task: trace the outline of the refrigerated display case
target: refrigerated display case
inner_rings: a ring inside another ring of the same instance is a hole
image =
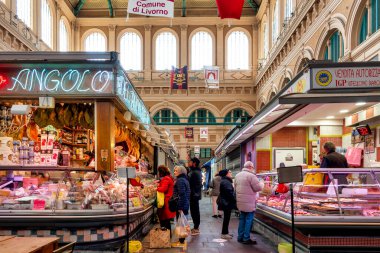
[[[303,171],[304,177],[303,183],[294,183],[294,206],[296,238],[300,252],[327,252],[345,250],[349,247],[357,252],[364,250],[374,251],[380,248],[380,233],[379,229],[380,221],[380,169],[363,168],[359,169],[346,169],[309,169]],[[259,195],[255,218],[255,230],[271,235],[274,241],[278,241],[279,236],[287,240],[291,234],[290,195],[287,185],[277,184],[277,172],[270,172],[256,175],[264,182],[264,189]]]

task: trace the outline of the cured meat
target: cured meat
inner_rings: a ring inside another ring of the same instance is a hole
[[[66,126],[72,126],[71,122],[72,120],[72,115],[73,115],[69,105],[65,105],[64,116],[64,122]]]
[[[57,116],[57,120],[58,120],[60,125],[63,127],[65,125],[64,118],[64,112],[65,108],[64,106],[60,104],[56,104],[57,111],[56,109]]]
[[[28,123],[26,133],[28,138],[36,142],[38,141],[38,131],[39,129],[37,125],[34,121],[35,120],[32,120]]]

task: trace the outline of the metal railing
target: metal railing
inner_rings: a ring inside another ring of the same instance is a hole
[[[154,117],[154,119],[157,125],[214,125],[237,126],[241,126],[248,122],[248,120],[252,117],[245,116],[243,117],[233,117],[229,118],[223,117]]]
[[[22,42],[25,46],[34,51],[51,51],[51,48],[44,43],[37,35],[33,33],[29,27],[17,17],[16,13],[14,13],[7,8],[4,3],[0,2],[0,25],[6,28],[6,30],[13,34],[16,38]]]

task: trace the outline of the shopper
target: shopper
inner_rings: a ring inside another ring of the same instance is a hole
[[[216,202],[220,192],[220,188],[221,176],[219,176],[219,173],[216,173],[215,176],[211,182],[209,187],[211,188],[210,194],[212,202],[213,214],[212,218],[222,218],[221,213],[222,212],[218,210],[217,204]]]
[[[245,244],[256,244],[256,241],[250,239],[250,233],[253,222],[254,213],[256,208],[256,198],[257,192],[261,191],[264,186],[263,182],[260,182],[255,174],[255,169],[253,164],[251,161],[247,161],[244,165],[243,170],[236,175],[235,180],[236,199],[237,203],[237,207],[240,212],[238,231],[238,242]]]
[[[199,228],[200,222],[200,217],[199,202],[201,199],[202,195],[202,175],[201,170],[199,167],[200,162],[198,158],[194,157],[189,162],[190,171],[189,174],[189,179],[191,191],[190,198],[190,209],[192,220],[193,218],[194,227],[191,231],[191,236],[195,236],[200,234]]]
[[[187,216],[188,214],[190,202],[190,186],[187,175],[187,171],[185,167],[183,166],[175,166],[174,169],[174,174],[176,178],[173,195],[178,197],[177,216],[180,210],[181,211]]]
[[[164,193],[164,205],[162,208],[158,208],[157,212],[160,222],[160,226],[169,229],[171,232],[171,225],[170,221],[176,216],[175,212],[170,212],[168,202],[171,197],[172,197],[174,189],[174,181],[170,174],[169,170],[166,166],[162,165],[161,164],[158,168],[158,174],[160,178],[159,185],[158,183],[157,190],[159,192]]]
[[[330,142],[326,142],[323,147],[326,154],[323,159],[320,168],[349,168],[348,163],[346,159],[342,154],[335,152],[336,147],[334,143]],[[333,177],[338,180],[338,190],[340,194],[342,190],[342,185],[346,185],[348,184],[347,177],[348,174],[334,174],[333,172]]]
[[[236,200],[234,194],[234,190],[232,182],[232,172],[229,170],[224,169],[219,172],[219,174],[222,179],[221,178],[220,189],[220,193],[218,201],[218,209],[223,210],[224,214],[224,216],[221,237],[223,239],[232,239],[233,235],[229,234],[229,230],[228,230],[231,214],[232,209],[236,209]]]

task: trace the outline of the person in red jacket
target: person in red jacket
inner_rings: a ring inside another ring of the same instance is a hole
[[[169,210],[169,206],[168,204],[169,200],[173,194],[174,186],[174,181],[171,175],[169,170],[166,166],[162,165],[161,164],[158,168],[158,174],[160,178],[160,180],[158,184],[157,191],[160,192],[164,193],[165,197],[164,201],[164,205],[162,208],[158,208],[158,211],[157,211],[160,222],[160,226],[169,229],[171,232],[171,222],[170,224],[171,219],[175,217],[176,213]]]

